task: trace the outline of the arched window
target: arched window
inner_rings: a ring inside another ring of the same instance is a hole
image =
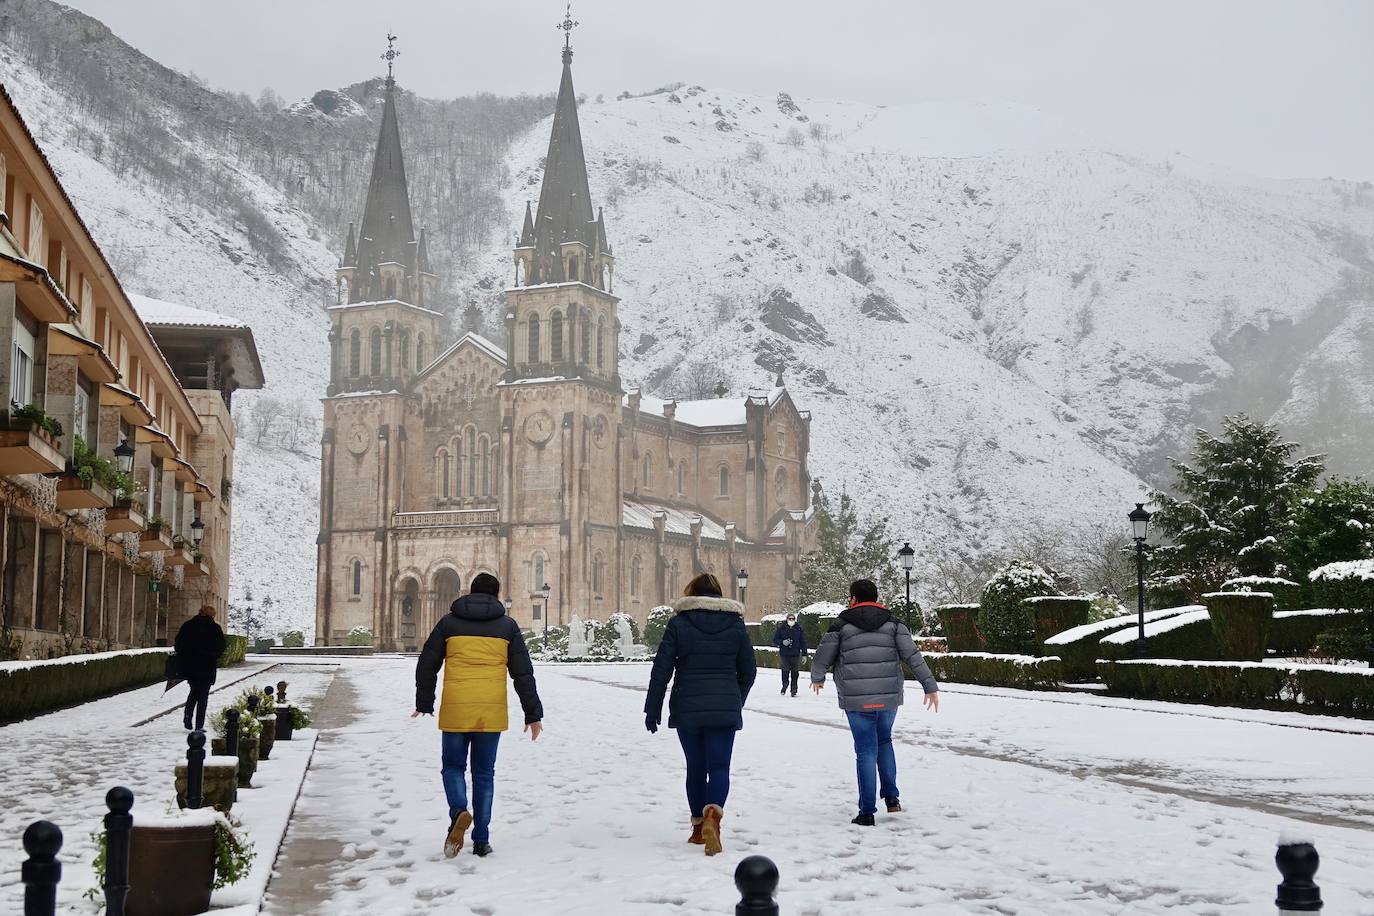
[[[578,281],[578,264],[575,258],[569,260],[568,265],[568,279],[571,281]]]
[[[563,317],[559,311],[554,310],[551,317],[550,337],[551,341],[551,361],[556,362],[563,360]]]
[[[787,493],[787,472],[785,467],[778,467],[774,476],[774,493],[775,499],[781,507],[786,504]]]
[[[528,318],[527,342],[528,340],[527,360],[532,363],[540,362],[540,317],[535,313],[531,313]]]
[[[722,464],[719,469],[719,496],[728,496],[730,491],[730,472],[728,466]]]
[[[532,594],[540,591],[547,580],[546,559],[542,552],[537,552],[532,555],[530,563],[530,573],[529,592]]]
[[[464,475],[463,470],[468,457],[463,448],[464,440],[460,432],[452,441],[457,456],[456,463],[456,473],[455,477],[456,483],[455,495],[461,498],[464,494]]]
[[[385,282],[385,297],[388,299],[395,299],[395,282],[394,278],[388,278]]]
[[[362,592],[362,564],[360,560],[355,559],[352,564],[352,594],[355,596],[360,596]]]
[[[375,328],[371,331],[370,338],[370,374],[374,377],[380,377],[382,370],[382,336],[380,330]]]
[[[632,597],[638,598],[641,590],[642,564],[641,558],[637,556],[631,561],[630,576],[630,593]]]
[[[604,559],[602,553],[598,551],[595,553],[592,566],[592,589],[594,596],[600,597],[603,591],[604,571]]]
[[[351,332],[350,339],[350,353],[349,372],[350,376],[355,377],[359,376],[361,369],[361,336],[359,330],[355,329]]]
[[[469,426],[466,431],[465,452],[467,456],[467,471],[468,475],[467,492],[472,496],[476,496],[478,492],[476,479],[479,461],[475,428]]]
[[[585,314],[581,323],[581,363],[589,364],[591,356],[591,325]]]
[[[400,364],[401,368],[408,370],[410,367],[410,335],[408,330],[403,330],[399,336]]]
[[[686,467],[686,460],[679,462],[677,469],[677,489],[679,496],[685,495]]]
[[[643,488],[647,489],[651,488],[652,484],[651,476],[652,472],[652,453],[646,452],[643,457],[642,464],[642,475],[641,479]]]
[[[489,497],[491,493],[491,450],[488,437],[482,435],[478,446],[481,458],[481,469],[479,477],[480,493],[481,497]]]
[[[437,616],[440,618],[451,610],[452,605],[462,594],[462,580],[458,573],[448,568],[443,568],[435,575],[434,584]]]
[[[605,323],[604,318],[600,318],[597,324],[596,359],[596,364],[598,369],[604,368],[605,364]]]
[[[437,491],[442,498],[446,499],[450,498],[452,477],[451,457],[446,449],[441,449],[436,460],[436,475],[439,479]]]
[[[423,333],[420,333],[417,338],[416,353],[415,361],[417,369],[422,369],[426,366],[425,359],[425,338]]]
[[[673,559],[667,569],[668,580],[667,585],[666,592],[668,596],[673,596],[677,595],[680,568],[678,559]]]

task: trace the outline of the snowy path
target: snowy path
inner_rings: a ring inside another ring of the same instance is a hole
[[[901,782],[909,811],[865,830],[848,825],[855,806],[850,744],[832,696],[778,697],[772,671],[762,671],[739,739],[724,832],[726,854],[710,861],[687,845],[679,747],[672,732],[644,733],[641,712],[646,666],[541,666],[538,674],[549,727],[537,745],[511,731],[501,743],[491,858],[444,860],[438,852],[445,823],[434,720],[409,720],[413,660],[379,658],[345,663],[320,713],[321,737],[263,912],[283,916],[308,913],[635,914],[726,914],[736,901],[730,876],[738,859],[755,851],[773,857],[782,871],[781,905],[786,916],[889,912],[1054,914],[1105,913],[1254,914],[1273,910],[1273,841],[1284,830],[1312,835],[1324,857],[1320,876],[1330,913],[1374,916],[1374,737],[1249,721],[1232,710],[1215,718],[1159,703],[1121,709],[1090,702],[1039,702],[983,692],[950,692],[938,718],[908,706],[898,721]],[[1350,720],[1292,717],[1295,724],[1345,729]]]
[[[161,683],[0,728],[0,901],[0,913],[16,913],[23,907],[19,868],[25,856],[19,841],[25,828],[38,818],[54,821],[64,832],[63,871],[59,900],[65,913],[96,913],[94,905],[80,900],[82,893],[96,884],[92,863],[95,849],[89,835],[102,829],[106,791],[117,784],[135,791],[135,820],[141,810],[159,813],[174,803],[173,768],[185,759],[186,735],[180,721],[187,688],[179,686],[164,696]],[[221,671],[209,705],[210,713],[247,686],[288,680],[290,701],[309,709],[324,693],[336,670],[332,664],[280,664],[254,659],[243,665]],[[269,784],[275,776],[265,766],[254,782],[265,792],[281,794]],[[251,832],[253,818],[248,794],[237,808]],[[264,843],[264,870],[275,851],[275,837]],[[283,749],[283,757],[296,748]]]

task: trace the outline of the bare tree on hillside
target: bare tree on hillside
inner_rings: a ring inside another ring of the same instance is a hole
[[[265,445],[274,427],[286,412],[286,405],[278,399],[269,397],[261,397],[252,405],[250,417],[254,430],[254,442],[259,446]]]

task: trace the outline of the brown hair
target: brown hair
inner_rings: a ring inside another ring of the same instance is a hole
[[[200,608],[198,612],[200,615],[211,616],[217,616],[217,611],[212,605],[205,605]]]
[[[712,574],[708,572],[703,572],[694,577],[687,585],[682,594],[687,597],[722,597],[722,591],[718,579]]]

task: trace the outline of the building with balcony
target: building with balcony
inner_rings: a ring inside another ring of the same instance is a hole
[[[188,355],[186,388],[135,308],[4,87],[0,88],[0,658],[44,656],[155,644],[173,632],[185,608],[193,603],[226,607],[229,535],[223,487],[232,466],[233,438],[222,374],[195,375]],[[226,344],[203,342],[201,350],[214,353],[216,372],[230,367],[229,387],[262,382],[255,355],[247,368],[242,355],[244,328]],[[174,330],[167,340],[179,360]]]

